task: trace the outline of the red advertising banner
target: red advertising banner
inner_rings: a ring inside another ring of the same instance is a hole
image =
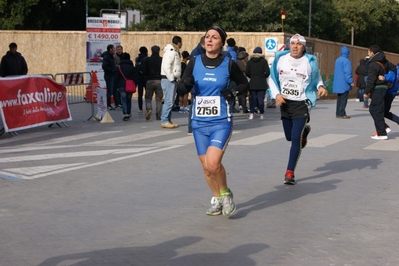
[[[30,128],[37,126],[45,125],[72,120],[66,96],[66,87],[56,82],[49,78],[41,76],[22,76],[20,77],[0,78],[0,110],[5,132],[14,131]]]

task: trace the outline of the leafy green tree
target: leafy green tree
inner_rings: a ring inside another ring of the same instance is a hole
[[[337,11],[337,17],[340,18],[339,23],[336,29],[337,36],[334,39],[330,38],[328,39],[346,43],[351,43],[351,29],[354,28],[354,45],[367,47],[372,44],[378,44],[383,50],[395,52],[399,52],[398,40],[399,42],[399,33],[397,30],[399,23],[399,4],[395,1],[374,0],[356,1],[337,0],[333,2]]]
[[[21,28],[23,25],[25,16],[27,16],[30,12],[30,8],[38,3],[39,0],[27,0],[23,1],[19,0],[18,1],[14,0],[0,0],[0,29],[5,30],[11,30]]]
[[[399,52],[399,34],[397,30],[399,23],[399,3],[394,0],[300,0],[253,0],[249,1],[235,0],[134,0],[0,0],[0,29],[47,30],[85,30],[86,1],[89,5],[89,16],[100,16],[100,9],[118,9],[118,4],[121,3],[121,9],[138,9],[145,18],[141,23],[130,25],[130,30],[151,31],[204,31],[210,26],[216,24],[228,31],[261,32],[275,32],[282,31],[281,10],[285,8],[284,32],[297,33],[307,36],[309,31],[309,3],[312,2],[311,17],[311,37],[346,43],[351,43],[352,26],[354,30],[354,44],[360,46],[368,46],[374,43],[379,44],[383,50],[395,52]]]

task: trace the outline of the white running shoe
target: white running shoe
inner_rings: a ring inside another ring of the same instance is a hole
[[[206,214],[212,216],[220,215],[222,212],[222,197],[219,198],[221,199],[215,198],[217,197],[212,197],[211,202],[211,207],[207,210]]]
[[[254,116],[251,112],[248,117],[250,121],[251,120],[252,120]]]
[[[374,136],[370,136],[372,139],[377,140],[386,140],[389,138],[386,136],[372,135]]]
[[[231,190],[230,191],[229,193],[222,196],[221,195],[222,209],[222,214],[225,216],[229,216],[233,214],[236,210],[236,206],[234,203],[233,198],[233,194]]]

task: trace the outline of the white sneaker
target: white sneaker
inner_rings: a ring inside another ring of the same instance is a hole
[[[254,116],[252,113],[251,114],[250,113],[248,117],[250,121],[251,120],[252,120]]]
[[[372,135],[374,136],[371,136],[372,139],[377,140],[386,140],[389,138],[386,136]]]
[[[212,197],[211,202],[211,206],[206,212],[207,215],[214,216],[222,214],[223,202],[224,198],[221,198],[219,199],[215,197]]]
[[[391,132],[392,130],[391,131],[390,127],[385,127],[385,130],[387,134]],[[371,137],[377,135],[378,135],[377,131],[375,131]]]
[[[233,200],[233,194],[231,190],[229,193],[222,196],[220,200],[222,204],[222,214],[225,216],[230,216],[235,213],[236,209],[236,206]]]
[[[262,113],[260,116],[261,121],[262,120],[264,119],[264,115]]]

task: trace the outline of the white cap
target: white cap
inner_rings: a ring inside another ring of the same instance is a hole
[[[306,41],[304,37],[299,34],[296,34],[292,36],[290,40],[290,43],[294,41],[298,41],[299,42],[305,46],[306,46]]]

